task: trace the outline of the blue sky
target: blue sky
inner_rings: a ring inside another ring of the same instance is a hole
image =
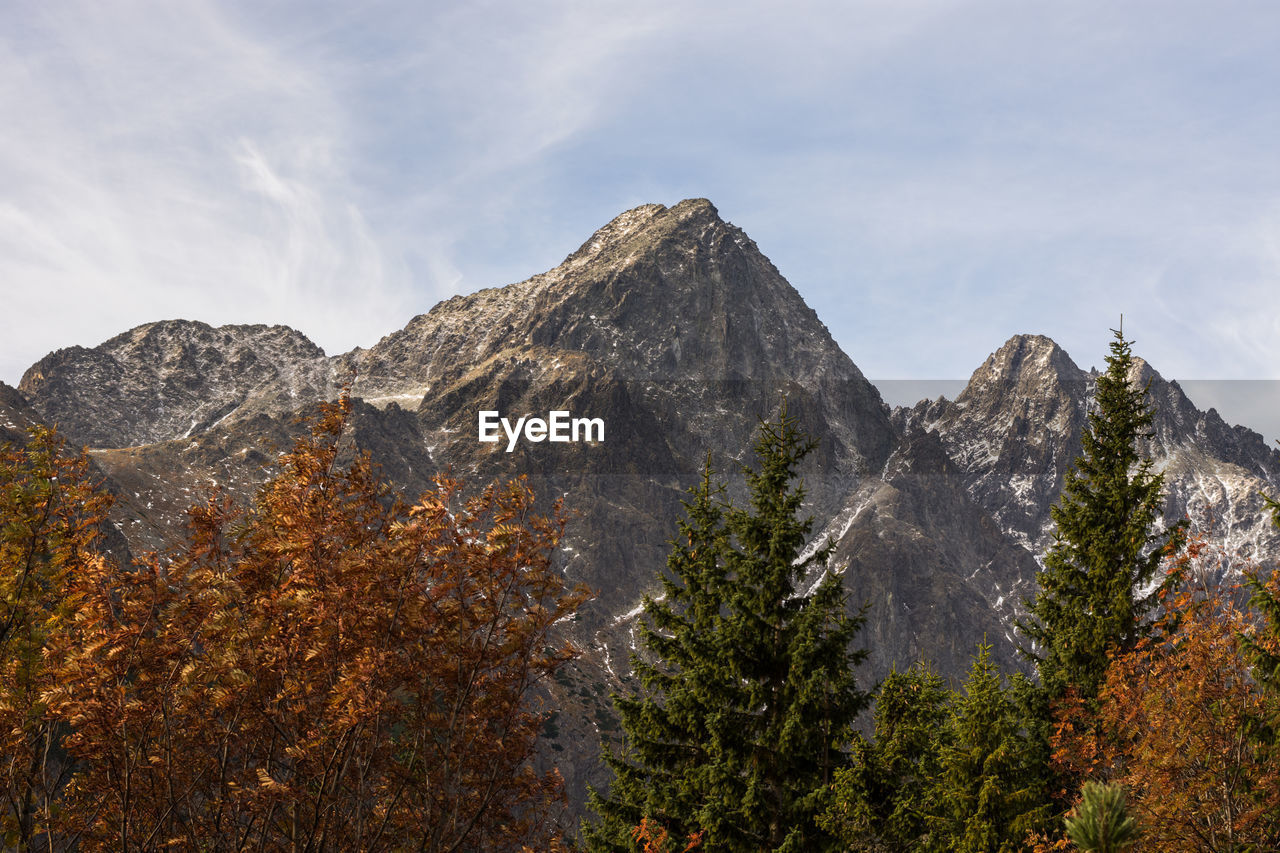
[[[872,379],[963,379],[1013,333],[1049,334],[1083,366],[1100,365],[1120,313],[1136,350],[1168,377],[1221,380],[1280,379],[1280,5],[1272,2],[915,2],[569,2],[369,3],[52,2],[15,1],[0,10],[0,336],[0,378],[12,384],[43,353],[70,344],[92,345],[150,319],[288,323],[333,353],[371,344],[448,295],[520,280],[555,265],[604,222],[635,204],[704,196],[755,239]],[[1236,418],[1266,431],[1280,401],[1247,382]]]

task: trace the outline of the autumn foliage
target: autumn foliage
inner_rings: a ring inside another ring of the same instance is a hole
[[[521,481],[493,486],[465,501],[458,483],[444,477],[412,507],[393,496],[365,456],[350,452],[343,440],[350,404],[345,400],[323,408],[310,433],[281,459],[282,470],[244,511],[218,495],[191,510],[187,547],[125,567],[101,558],[85,561],[67,580],[66,623],[43,639],[52,677],[44,683],[44,714],[70,729],[63,746],[78,768],[49,819],[57,836],[88,850],[514,850],[550,847],[558,837],[553,819],[562,799],[558,775],[535,773],[530,762],[542,720],[532,688],[576,653],[553,629],[583,601],[583,592],[569,589],[550,561],[564,525],[558,506],[549,518],[533,512],[533,496]]]
[[[3,795],[0,825],[2,843],[26,849],[47,849],[54,841],[47,831],[57,797],[72,770],[59,749],[65,727],[47,712],[43,694],[61,678],[44,656],[49,641],[65,630],[72,614],[63,592],[71,579],[101,560],[93,546],[111,500],[93,487],[86,457],[67,455],[63,441],[53,431],[37,426],[25,447],[0,450],[0,791]]]
[[[688,853],[702,846],[703,833],[699,831],[691,834],[678,850],[671,845],[679,841],[674,842],[668,830],[660,824],[645,817],[632,831],[632,837],[643,853]]]
[[[1099,697],[1101,706],[1095,719],[1086,714],[1082,702],[1060,707],[1054,744],[1056,762],[1085,777],[1119,783],[1128,795],[1130,811],[1143,830],[1135,850],[1160,851],[1280,850],[1280,767],[1264,743],[1254,736],[1258,721],[1275,718],[1277,697],[1258,689],[1241,641],[1251,630],[1249,617],[1232,601],[1233,590],[1213,582],[1215,552],[1203,541],[1193,542],[1174,569],[1185,577],[1180,589],[1163,599],[1153,635],[1139,641],[1132,651],[1113,658]]]

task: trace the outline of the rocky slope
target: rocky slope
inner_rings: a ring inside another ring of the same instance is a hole
[[[934,434],[914,433],[902,439],[877,478],[868,478],[852,492],[823,534],[836,542],[830,563],[835,571],[842,573],[853,604],[867,604],[864,638],[871,669],[879,679],[893,667],[901,668],[919,659],[930,662],[957,683],[967,669],[976,644],[985,636],[994,645],[993,655],[1004,667],[1022,667],[1008,622],[1019,599],[1012,593],[1035,575],[1036,561],[1031,553],[1005,535],[991,515],[966,492],[964,478]]]
[[[0,443],[10,443],[21,444],[25,443],[27,430],[42,419],[41,415],[34,410],[20,392],[7,384],[0,382]]]

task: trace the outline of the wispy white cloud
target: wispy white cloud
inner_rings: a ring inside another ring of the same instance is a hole
[[[0,91],[0,112],[21,118],[0,135],[0,274],[12,311],[5,310],[3,377],[12,382],[26,365],[51,348],[76,343],[90,345],[137,323],[178,316],[215,322],[271,322],[295,324],[332,350],[367,342],[397,325],[408,304],[408,279],[394,256],[372,233],[362,212],[363,191],[350,180],[346,109],[329,95],[322,74],[249,30],[214,3],[187,2],[155,4],[29,4],[0,47],[3,65],[17,72]]]

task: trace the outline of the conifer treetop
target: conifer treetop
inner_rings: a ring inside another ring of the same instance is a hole
[[[1043,686],[1053,700],[1074,689],[1087,699],[1095,697],[1105,674],[1108,649],[1130,647],[1145,632],[1146,618],[1156,601],[1156,580],[1162,558],[1179,548],[1185,537],[1182,523],[1162,530],[1163,476],[1152,471],[1152,461],[1142,454],[1141,443],[1152,437],[1153,415],[1144,385],[1135,384],[1131,344],[1115,329],[1106,371],[1097,377],[1095,396],[1082,437],[1081,454],[1066,474],[1060,500],[1050,511],[1057,529],[1038,579],[1040,591],[1028,604],[1031,615],[1018,626],[1030,643],[1024,651],[1037,665]]]

